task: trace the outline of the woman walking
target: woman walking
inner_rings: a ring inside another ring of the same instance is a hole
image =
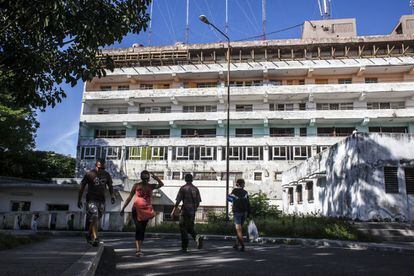
[[[141,172],[141,182],[136,183],[131,190],[130,194],[125,202],[123,207],[121,211],[122,216],[126,207],[130,202],[135,194],[136,196],[132,209],[132,218],[134,221],[136,229],[135,237],[136,249],[136,256],[139,257],[143,256],[142,249],[142,243],[144,239],[145,231],[148,221],[154,217],[155,215],[152,204],[152,194],[153,190],[161,188],[164,184],[161,179],[153,174],[145,170]],[[151,175],[159,184],[153,185],[149,183]]]

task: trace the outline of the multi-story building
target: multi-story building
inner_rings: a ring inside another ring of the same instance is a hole
[[[361,132],[391,132],[414,133],[414,16],[406,16],[401,19],[398,25],[390,35],[370,36],[356,36],[356,21],[352,19],[305,22],[302,39],[253,41],[231,43],[230,179],[244,177],[250,192],[264,191],[277,204],[282,198],[281,173],[303,160],[316,154],[349,135],[356,129]],[[190,172],[194,174],[195,182],[200,188],[205,209],[223,207],[225,203],[226,151],[226,113],[227,97],[225,83],[227,74],[226,63],[226,43],[188,45],[182,44],[158,47],[145,47],[137,45],[124,49],[103,50],[103,54],[113,58],[118,68],[104,76],[85,84],[78,148],[78,175],[91,168],[97,156],[108,159],[108,170],[117,178],[136,178],[143,169],[151,170],[164,179],[166,185],[163,191],[173,202],[184,174]]]

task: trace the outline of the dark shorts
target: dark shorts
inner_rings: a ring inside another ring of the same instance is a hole
[[[234,224],[237,225],[243,225],[246,219],[247,215],[246,213],[235,213],[233,214],[234,220]]]
[[[98,218],[99,219],[101,218],[104,212],[105,206],[104,202],[92,201],[88,201],[86,205],[87,217],[88,220],[91,221]]]

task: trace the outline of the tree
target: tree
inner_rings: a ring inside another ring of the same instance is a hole
[[[278,210],[277,206],[269,204],[269,199],[265,193],[260,192],[254,194],[250,196],[251,212],[252,217],[255,218],[272,217],[274,218],[279,216],[281,212]]]
[[[69,83],[73,86],[80,80],[87,81],[96,76],[105,76],[104,68],[113,70],[114,64],[109,56],[103,58],[99,56],[101,48],[121,41],[124,36],[129,33],[139,33],[142,29],[146,29],[149,18],[146,9],[151,0],[58,0],[54,1],[46,0],[29,1],[25,0],[0,0],[0,93],[10,92],[15,100],[23,107],[43,109],[49,105],[54,106],[66,96],[65,91],[59,86],[64,82]]]

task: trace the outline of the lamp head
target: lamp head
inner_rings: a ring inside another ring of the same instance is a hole
[[[210,23],[205,15],[200,15],[199,17],[200,21],[206,24],[210,25]]]

